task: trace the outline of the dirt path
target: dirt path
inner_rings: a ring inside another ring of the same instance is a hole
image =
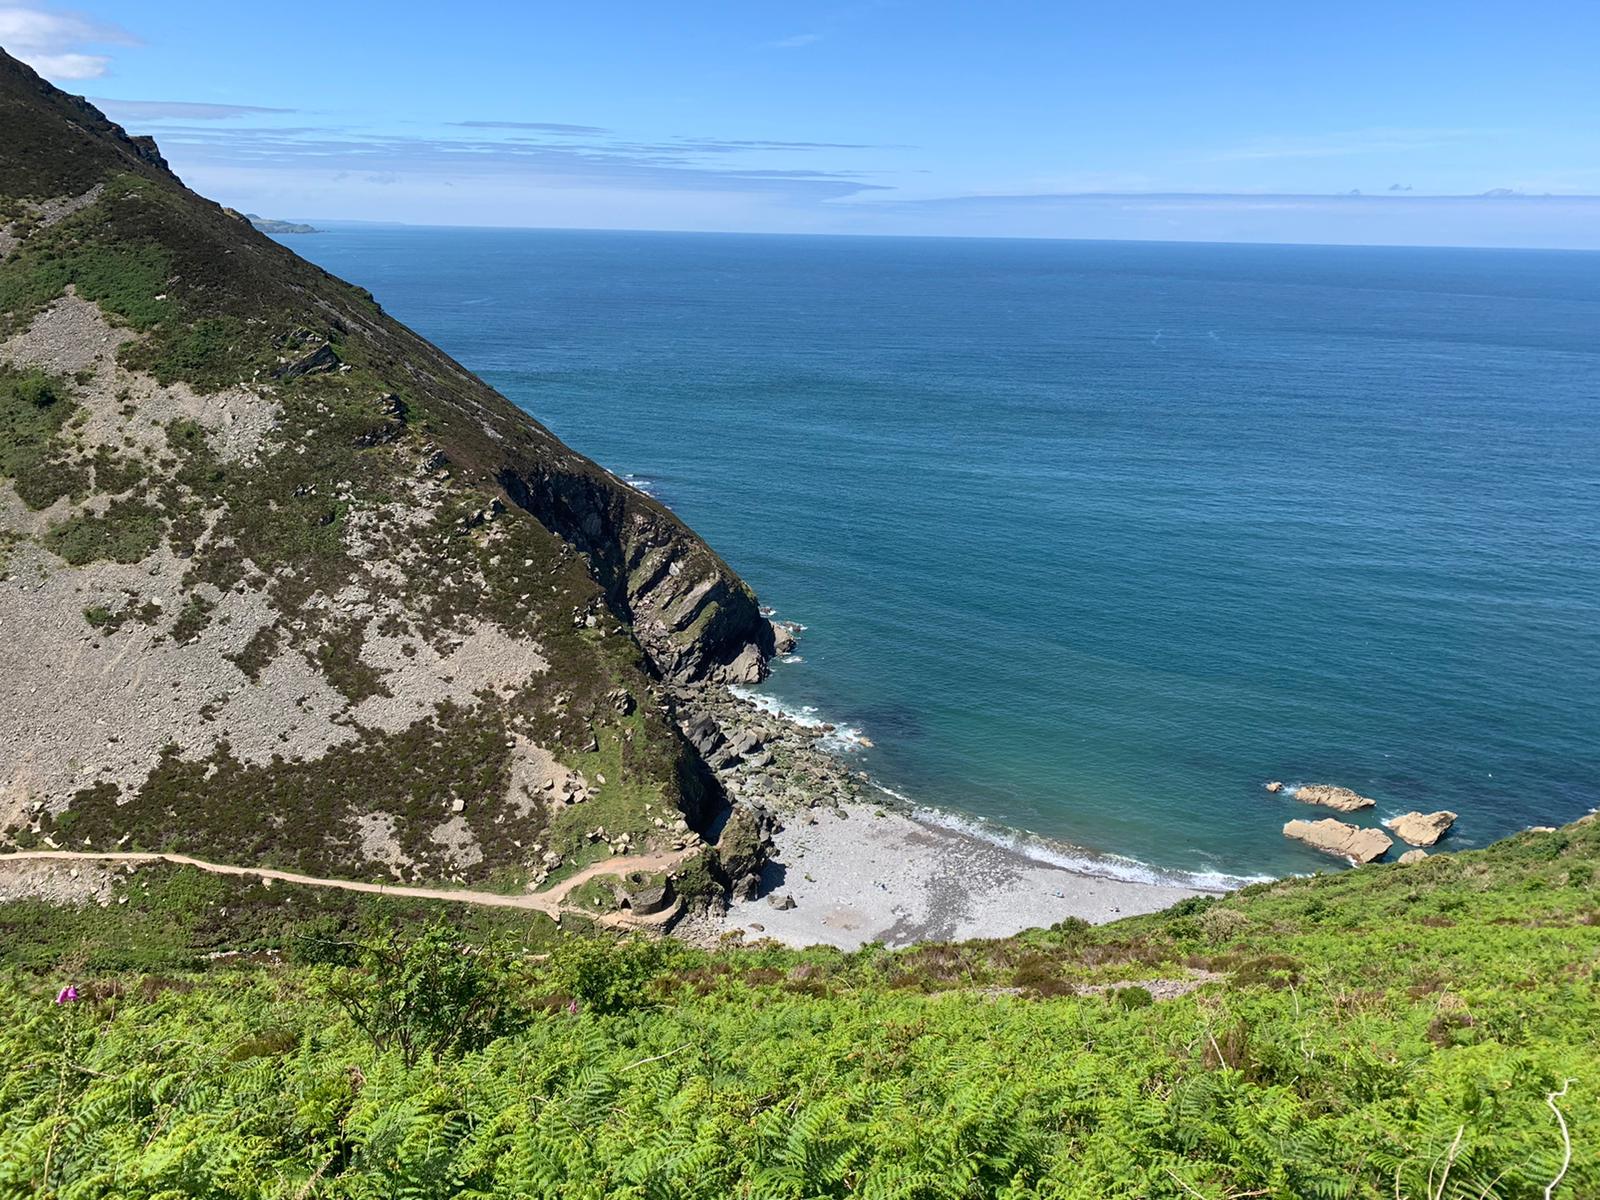
[[[418,887],[316,877],[266,867],[247,867],[214,863],[177,853],[141,852],[44,851],[34,850],[0,854],[0,864],[9,861],[64,861],[144,863],[165,862],[223,875],[253,877],[285,883],[415,899],[436,900],[537,911],[557,920],[565,910],[594,919],[596,915],[564,904],[567,895],[591,879],[605,875],[623,875],[635,871],[653,872],[671,869],[699,851],[693,848],[603,859],[581,869],[546,891],[516,895],[456,889]],[[650,926],[663,923],[649,916],[634,918],[613,914],[620,919],[603,923],[619,927]]]

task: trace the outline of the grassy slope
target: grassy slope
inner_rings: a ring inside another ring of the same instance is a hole
[[[378,1053],[325,997],[329,966],[218,969],[178,976],[72,974],[96,999],[58,1008],[49,999],[63,972],[14,974],[1,993],[0,1169],[16,1190],[42,1182],[45,1154],[58,1195],[933,1196],[1541,1196],[1560,1168],[1564,1149],[1550,1092],[1572,1133],[1574,1157],[1556,1197],[1600,1195],[1600,911],[1594,886],[1600,823],[1423,862],[1285,882],[1093,930],[1070,926],[1000,941],[849,954],[754,947],[709,954],[673,946],[618,947],[576,972],[565,949],[548,960],[513,955],[504,997],[526,1013],[523,1029],[478,1051],[404,1067],[394,1052]],[[116,904],[85,919],[103,928],[72,947],[41,934],[28,944],[35,965],[63,953],[80,965],[129,913]],[[1197,968],[1222,976],[1183,997],[1151,1003],[1139,981],[1187,978]],[[319,915],[319,930],[353,929],[370,914]],[[502,928],[476,936],[514,951],[528,936]],[[13,906],[8,941],[28,925]],[[272,922],[248,922],[258,944]]]

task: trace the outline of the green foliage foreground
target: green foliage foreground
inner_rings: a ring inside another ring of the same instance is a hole
[[[465,945],[437,926],[384,936],[305,937],[282,966],[214,968],[202,974],[77,977],[78,1001],[53,1003],[64,972],[14,973],[0,993],[0,1194],[63,1197],[991,1197],[1598,1197],[1600,913],[1592,880],[1600,829],[1592,823],[1418,864],[1282,882],[1095,930],[1071,924],[1002,941],[849,954],[754,947],[709,954],[677,945],[566,939],[549,956]]]

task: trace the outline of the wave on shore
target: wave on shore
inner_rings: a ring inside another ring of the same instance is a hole
[[[630,473],[624,473],[622,479],[628,486],[645,495],[658,500],[656,489],[658,485],[653,480]]]
[[[818,709],[812,705],[795,706],[787,704],[773,696],[739,685],[729,685],[729,691],[738,698],[762,711],[807,729],[827,729],[817,743],[824,748],[837,753],[854,753],[873,745],[860,728],[827,721],[818,715]]]
[[[1134,858],[1090,850],[948,810],[932,808],[869,778],[869,783],[918,822],[979,840],[1029,860],[1082,875],[1138,884],[1175,887],[1218,893],[1275,878],[1271,875],[1234,875],[1216,871],[1159,868]],[[744,686],[731,685],[728,690],[736,697],[766,713],[808,729],[832,726],[818,741],[819,746],[837,754],[855,754],[873,745],[860,727],[829,722],[820,716],[815,705],[792,705],[773,696]]]
[[[918,822],[981,840],[1022,857],[1077,874],[1151,886],[1177,887],[1207,892],[1218,893],[1277,878],[1271,875],[1242,876],[1213,871],[1190,871],[1162,868],[1129,857],[1090,850],[1047,839],[1028,831],[1009,828],[980,818],[924,806],[874,781],[872,786],[910,808],[910,815]]]
[[[867,782],[916,822],[978,840],[1028,860],[1086,876],[1151,886],[1177,887],[1216,894],[1276,878],[1273,874],[1237,875],[1218,871],[1163,868],[1127,856],[1091,850],[970,815],[928,806],[862,773]],[[764,712],[804,728],[831,727],[816,743],[834,754],[852,755],[874,745],[860,727],[825,720],[815,705],[796,705],[746,686],[730,685],[731,694]],[[779,662],[803,661],[797,654],[781,658]],[[788,620],[794,630],[803,632],[807,626]],[[763,614],[771,620],[777,610],[763,607]],[[1284,790],[1292,794],[1300,785]]]

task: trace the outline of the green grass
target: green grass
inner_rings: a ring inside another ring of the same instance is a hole
[[[587,881],[569,893],[568,902],[585,912],[606,913],[618,911],[619,905],[614,891],[621,880],[617,875],[599,876]]]
[[[553,922],[538,913],[393,898],[217,875],[163,864],[115,871],[114,894],[106,905],[58,906],[31,899],[0,903],[0,938],[8,970],[52,973],[64,968],[94,976],[149,972],[205,972],[214,954],[241,955],[269,951],[295,956],[303,939],[344,939],[370,935],[392,922],[409,927],[446,919],[463,935],[483,945],[517,953],[547,950],[558,936]]]
[[[758,946],[710,953],[674,944],[520,939],[518,929],[460,927],[492,978],[505,1035],[477,1048],[406,1057],[367,1039],[344,1005],[391,985],[348,965],[219,963],[187,974],[165,965],[184,936],[216,939],[229,927],[254,945],[280,944],[306,897],[275,890],[245,900],[227,883],[172,872],[143,900],[46,920],[112,957],[92,967],[69,933],[31,941],[0,989],[0,1182],[19,1193],[102,1196],[848,1197],[1314,1197],[1538,1200],[1562,1170],[1564,1120],[1574,1154],[1552,1197],[1580,1200],[1600,1193],[1600,924],[1592,882],[1600,825],[1591,823],[1474,852],[1267,885],[1093,930],[1077,921],[1011,939],[851,953]],[[339,911],[301,922],[322,945],[368,938],[386,916]],[[1154,980],[1183,978],[1200,968],[1221,978],[1174,1000],[1153,1000]],[[19,905],[0,906],[0,930],[14,946]],[[58,1008],[50,998],[70,980],[85,999]],[[117,925],[148,930],[146,942],[113,933]]]

